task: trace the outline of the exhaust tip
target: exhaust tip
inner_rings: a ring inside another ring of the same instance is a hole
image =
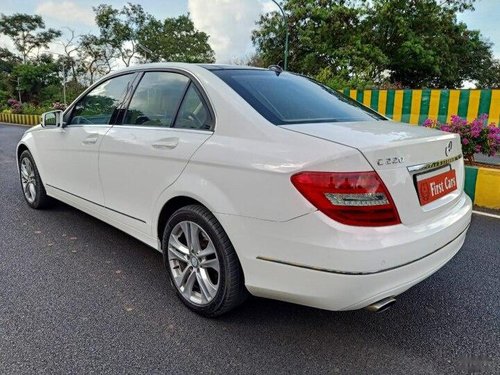
[[[392,297],[388,297],[374,303],[364,308],[367,310],[373,312],[380,313],[390,308],[396,301],[396,299]]]

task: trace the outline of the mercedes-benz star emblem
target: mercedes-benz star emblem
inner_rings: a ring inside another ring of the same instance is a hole
[[[449,156],[450,152],[451,153],[453,146],[453,144],[451,140],[445,148],[445,155],[448,156]]]

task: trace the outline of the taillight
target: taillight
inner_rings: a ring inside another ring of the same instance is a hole
[[[341,223],[356,226],[385,226],[398,224],[401,222],[396,208],[388,191],[375,171],[368,172],[302,172],[292,176],[291,181],[301,194],[319,210],[326,215]]]

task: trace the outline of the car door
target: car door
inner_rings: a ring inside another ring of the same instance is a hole
[[[127,90],[131,90],[135,72],[110,78],[93,88],[65,113],[65,125],[61,127],[48,127],[37,133],[36,142],[45,172],[44,183],[50,187],[97,204],[102,205],[104,200],[98,172],[98,150],[103,137],[111,127],[120,105],[126,95]]]
[[[106,207],[123,215],[123,221],[148,234],[151,230],[152,213],[154,204],[160,193],[174,182],[180,174],[195,151],[211,136],[214,117],[198,86],[188,77],[178,72],[166,71],[146,71],[137,86],[120,125],[114,125],[104,137],[100,150],[99,167]]]

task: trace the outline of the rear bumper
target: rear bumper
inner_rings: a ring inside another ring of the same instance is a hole
[[[357,228],[341,225],[316,212],[285,222],[266,222],[261,220],[224,215],[217,215],[235,247],[242,265],[248,290],[255,295],[331,310],[348,310],[362,308],[386,297],[398,295],[438,270],[456,254],[463,244],[471,217],[472,203],[465,193],[454,207],[431,221],[410,227],[402,225],[382,228]]]
[[[250,292],[255,295],[330,310],[351,310],[360,309],[387,297],[397,296],[434,273],[448,262],[459,250],[464,242],[466,230],[460,236],[443,248],[427,257],[402,267],[367,275],[347,275],[313,270],[269,262],[264,262],[258,266],[263,274],[273,275],[266,278],[267,286],[263,287],[249,287]]]

